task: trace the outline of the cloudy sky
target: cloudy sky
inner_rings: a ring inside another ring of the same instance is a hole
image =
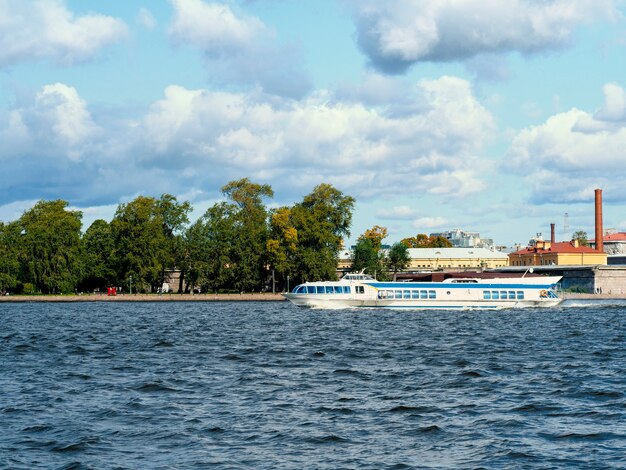
[[[91,0],[0,0],[0,220],[14,220],[39,199],[63,199],[84,212],[85,226],[97,218],[110,219],[117,205],[140,195],[159,196],[166,191],[195,205],[194,219],[220,197],[219,187],[241,176],[274,187],[273,205],[292,204],[324,181],[357,198],[352,239],[374,224],[388,227],[390,244],[406,236],[454,228],[477,231],[501,244],[525,243],[537,231],[549,235],[549,223],[557,223],[557,238],[565,238],[578,229],[593,234],[593,188],[604,189],[605,226],[626,230],[626,7],[621,0],[329,0]]]

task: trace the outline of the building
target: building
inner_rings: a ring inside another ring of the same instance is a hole
[[[432,237],[441,237],[445,238],[456,248],[484,248],[493,249],[494,243],[492,239],[481,238],[479,232],[467,232],[457,228],[453,230],[449,231],[429,234]]]
[[[557,266],[570,265],[584,266],[589,265],[607,265],[607,254],[585,246],[580,246],[577,240],[569,242],[558,242],[546,241],[535,239],[533,244],[532,242],[525,248],[509,254],[509,266],[548,266],[553,265]]]
[[[508,256],[504,253],[483,248],[410,248],[408,251],[410,259],[410,265],[404,270],[413,272],[418,271],[428,271],[458,269],[495,268],[506,266],[508,265]],[[339,275],[351,271],[352,261],[352,252],[347,250],[340,252],[337,273]]]
[[[609,255],[622,255],[626,254],[626,233],[622,232],[617,232],[613,230],[608,230],[604,232],[603,241],[603,251]],[[596,244],[595,239],[589,241],[590,246],[595,249]]]
[[[508,265],[508,258],[506,254],[501,252],[484,248],[412,248],[408,250],[411,260],[407,271],[417,271],[440,270],[453,268],[457,269],[480,268],[496,268]]]

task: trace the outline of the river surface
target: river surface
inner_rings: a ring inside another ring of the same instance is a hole
[[[313,468],[318,469],[353,468],[626,468],[626,305],[586,302],[553,309],[450,312],[416,312],[369,309],[328,311],[297,308],[286,302],[252,303],[64,303],[0,304],[0,468],[152,468]]]

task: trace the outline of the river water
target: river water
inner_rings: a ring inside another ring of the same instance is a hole
[[[0,467],[9,468],[341,468],[626,468],[626,306],[587,302],[558,308],[499,311],[431,312],[372,310],[327,311],[302,309],[285,302],[251,303],[65,303],[0,304]]]

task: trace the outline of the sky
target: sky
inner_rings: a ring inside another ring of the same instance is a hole
[[[0,0],[0,221],[15,220],[39,200],[62,199],[83,213],[83,230],[99,217],[110,221],[118,205],[141,195],[157,197],[166,192],[193,204],[192,222],[222,197],[220,187],[239,177],[272,186],[275,196],[267,202],[272,208],[295,203],[321,183],[329,183],[356,199],[350,242],[375,224],[389,228],[388,244],[409,236],[458,228],[477,232],[501,245],[523,244],[539,232],[549,237],[550,223],[556,223],[557,239],[567,240],[575,230],[594,234],[594,188],[604,189],[604,226],[626,232],[626,4],[621,0],[323,0]]]

